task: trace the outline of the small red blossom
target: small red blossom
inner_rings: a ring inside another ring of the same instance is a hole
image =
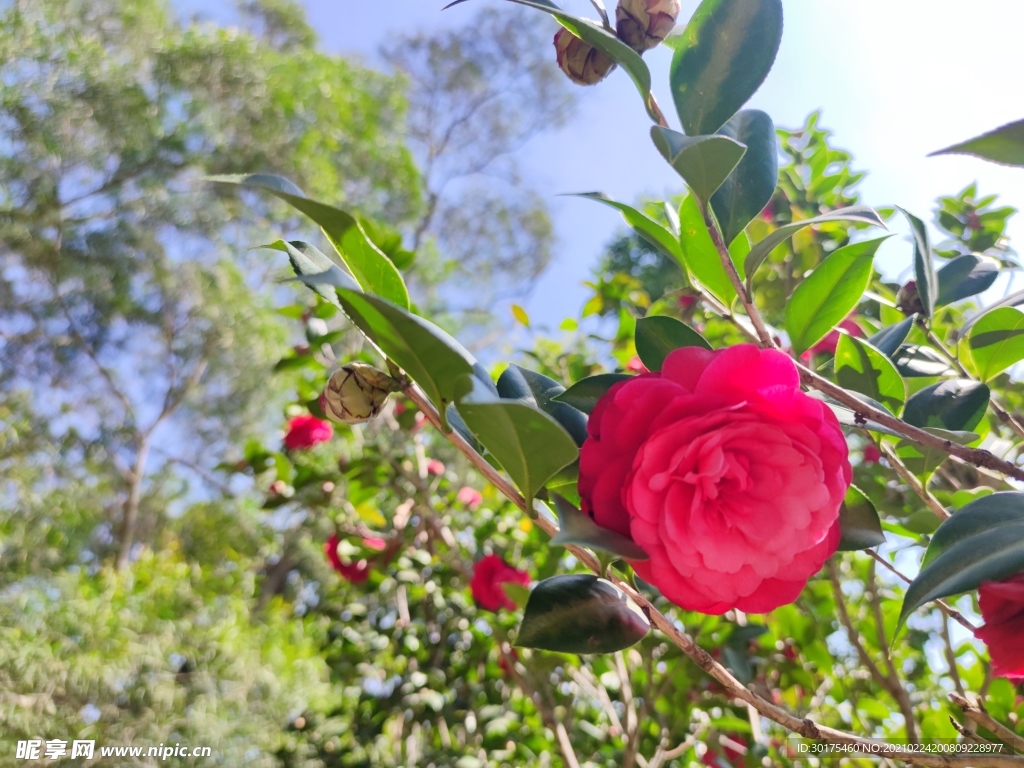
[[[872,463],[876,464],[880,462],[882,455],[879,449],[874,445],[867,445],[863,451],[863,459],[864,463],[872,464]]]
[[[631,373],[641,374],[650,372],[638,356],[634,356],[625,366],[625,370]]]
[[[472,511],[477,509],[483,501],[483,497],[481,493],[475,489],[470,487],[463,487],[458,492],[456,496],[456,500],[468,508]]]
[[[1024,643],[1020,642],[1024,634],[1024,572],[1004,581],[983,583],[979,589],[979,604],[985,624],[974,632],[975,636],[983,641],[988,648],[992,663],[992,673],[1015,682],[1024,680]]]
[[[801,355],[801,359],[808,360],[814,355],[824,353],[835,354],[840,337],[840,331],[838,329],[830,331],[824,338]],[[838,328],[845,330],[852,336],[857,337],[864,337],[863,332],[857,324],[851,318],[847,318],[840,323]]]
[[[383,539],[376,537],[365,537],[362,541],[364,547],[377,551],[381,551],[385,550],[387,546],[387,542]]]
[[[308,449],[319,443],[329,441],[333,436],[333,426],[328,422],[307,414],[293,418],[288,423],[288,428],[284,438],[284,445],[289,450]]]
[[[369,577],[370,565],[366,560],[361,560],[356,563],[344,563],[338,554],[339,536],[335,534],[329,538],[324,547],[325,553],[333,569],[345,579],[353,583],[361,583]]]
[[[438,460],[432,459],[427,462],[426,469],[428,474],[437,476],[442,475],[445,471],[445,464]]]
[[[500,555],[492,554],[482,558],[474,564],[473,575],[469,585],[474,600],[479,607],[488,611],[497,612],[501,607],[511,611],[516,608],[514,601],[507,595],[502,586],[506,583],[530,584],[530,577],[528,573],[517,569],[506,563]]]
[[[678,299],[678,303],[679,307],[685,310],[695,305],[697,300],[695,296],[689,295],[681,295]]]

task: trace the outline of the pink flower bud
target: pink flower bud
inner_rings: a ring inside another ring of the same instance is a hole
[[[470,487],[463,487],[458,492],[456,496],[456,500],[471,510],[477,509],[483,501],[483,497],[481,493],[475,489]]]
[[[620,0],[616,13],[617,29],[618,37],[633,49],[641,53],[659,45],[673,29],[680,11],[680,0]]]
[[[631,373],[635,373],[640,374],[645,373],[649,373],[649,371],[638,356],[634,356],[625,366],[625,370]]]
[[[391,377],[371,366],[360,362],[352,362],[332,374],[320,399],[320,407],[330,419],[339,423],[352,424],[364,423],[377,416],[380,412],[395,384]]]
[[[867,445],[863,451],[863,459],[864,463],[879,463],[882,457],[880,450],[874,445]]]
[[[558,66],[575,83],[581,85],[592,85],[602,81],[616,65],[611,57],[562,28],[555,34],[554,43],[556,49]]]
[[[428,474],[435,475],[442,475],[445,471],[445,466],[443,462],[435,459],[430,459],[427,463],[426,467]]]

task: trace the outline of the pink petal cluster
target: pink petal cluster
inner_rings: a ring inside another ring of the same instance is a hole
[[[837,548],[840,537],[838,511],[852,479],[847,446],[837,418],[825,404],[802,393],[795,363],[785,354],[745,344],[714,352],[694,347],[675,350],[667,358],[660,374],[646,374],[616,385],[597,403],[588,425],[589,436],[581,450],[579,488],[583,509],[598,525],[632,538],[651,558],[633,565],[639,576],[658,588],[667,598],[687,609],[715,615],[734,608],[759,614],[794,601],[807,582]]]
[[[474,564],[473,575],[469,585],[474,600],[481,609],[496,612],[501,608],[513,610],[517,607],[501,586],[506,583],[530,584],[530,577],[528,573],[517,569],[506,563],[500,555],[492,554],[482,558]]]
[[[288,422],[288,426],[283,443],[288,450],[296,450],[307,449],[319,443],[329,441],[333,436],[333,426],[328,422],[307,414],[293,418]]]
[[[483,501],[483,495],[477,490],[468,486],[460,489],[456,496],[456,500],[471,510],[476,510]]]

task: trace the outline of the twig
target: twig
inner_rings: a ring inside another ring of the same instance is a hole
[[[976,626],[968,620],[958,611],[942,600],[934,601],[947,616],[956,621],[973,633],[977,630]],[[884,567],[906,583],[911,583],[912,579],[904,574],[889,563],[882,557],[872,550],[866,550],[867,554]]]
[[[868,578],[870,590],[867,596],[874,618],[879,646],[883,654],[884,658],[888,660],[888,678],[890,682],[890,691],[896,700],[905,720],[907,738],[912,741],[918,738],[918,729],[912,703],[906,690],[898,676],[892,658],[891,650],[885,634],[884,618],[882,612],[877,580],[875,576],[875,560],[869,564]]]
[[[952,693],[948,696],[963,712],[966,717],[994,734],[1002,741],[1011,746],[1017,751],[1024,752],[1024,738],[990,716],[980,702],[973,703],[963,695]]]
[[[945,654],[951,677],[958,693],[961,697],[965,696],[965,690],[962,683],[957,666],[956,655],[952,643],[948,625],[948,618],[944,616],[941,625],[941,631],[945,647]]]
[[[894,451],[880,439],[877,443],[878,448],[898,475],[909,485],[914,492],[928,507],[934,513],[942,520],[949,518],[950,514],[935,497],[906,466]]]

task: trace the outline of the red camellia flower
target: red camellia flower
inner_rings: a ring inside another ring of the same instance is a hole
[[[865,463],[879,463],[882,457],[880,450],[874,445],[867,445],[863,451],[863,459]]]
[[[983,641],[988,648],[992,662],[994,674],[1015,681],[1024,680],[1024,597],[1024,572],[1000,582],[984,582],[979,589],[979,605],[986,624],[975,631],[975,636]]]
[[[329,441],[333,435],[333,426],[328,422],[307,414],[293,418],[288,423],[288,428],[284,438],[284,446],[290,450],[307,449],[319,443]]]
[[[477,509],[483,501],[483,497],[481,493],[475,489],[470,487],[463,487],[458,492],[456,496],[456,500],[471,510]]]
[[[645,374],[615,385],[597,404],[588,423],[589,436],[581,450],[579,488],[583,509],[600,526],[630,537],[648,553],[650,560],[632,563],[637,573],[682,608],[718,615],[733,608],[760,614],[795,600],[808,580],[836,550],[840,539],[838,512],[852,476],[845,439],[835,415],[825,404],[802,393],[794,361],[781,352],[745,344],[714,352],[691,346],[670,352],[660,374]]]
[[[344,563],[338,554],[339,536],[334,533],[324,545],[325,553],[332,567],[345,579],[354,583],[364,582],[368,577],[370,569],[369,563],[365,560],[354,563]]]
[[[514,610],[516,606],[503,589],[502,584],[508,583],[529,584],[531,578],[527,572],[516,569],[505,562],[501,556],[493,554],[482,558],[474,564],[473,575],[469,585],[474,600],[479,607],[496,613],[502,606],[508,610]]]

